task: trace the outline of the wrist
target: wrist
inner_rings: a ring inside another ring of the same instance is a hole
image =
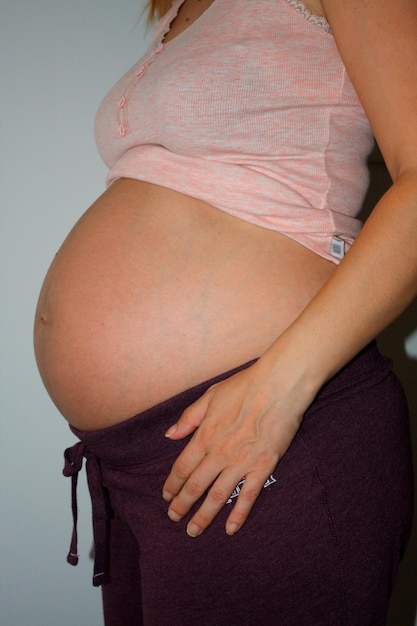
[[[269,386],[276,398],[287,398],[294,410],[294,414],[301,418],[314,399],[326,380],[325,375],[321,374],[313,355],[306,349],[299,348],[292,342],[282,335],[258,360],[253,367],[257,370],[259,379],[265,381],[269,381]]]
[[[260,358],[258,362],[259,369],[263,371],[263,375],[271,377],[282,385],[283,380],[296,391],[302,404],[308,407],[322,387],[345,363],[339,361],[339,356],[333,346],[326,345],[317,335],[311,334],[306,336],[297,328],[290,327],[270,346]]]

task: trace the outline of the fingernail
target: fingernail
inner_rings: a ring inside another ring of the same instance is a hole
[[[163,491],[162,495],[163,499],[167,502],[171,502],[174,497],[171,493],[167,491]]]
[[[230,536],[234,535],[237,531],[239,528],[238,524],[234,523],[230,523],[226,528],[226,533]]]
[[[165,436],[165,437],[169,438],[170,437],[174,434],[177,429],[177,425],[175,424],[172,426],[166,431]]]
[[[202,531],[200,527],[196,524],[194,523],[192,523],[188,525],[187,530],[187,534],[191,537],[196,537],[201,534]]]
[[[179,522],[182,518],[179,514],[174,511],[170,509],[168,511],[168,515],[171,520],[175,522]]]

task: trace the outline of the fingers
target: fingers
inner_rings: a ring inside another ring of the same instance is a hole
[[[165,501],[171,502],[176,495],[180,493],[189,480],[195,468],[199,468],[204,459],[205,455],[205,451],[194,444],[189,446],[181,453],[172,466],[170,474],[164,484],[162,494]],[[199,482],[193,478],[187,488],[189,493],[195,491],[194,501],[198,499],[204,492],[204,488],[199,486]],[[178,511],[178,515],[183,516],[189,509],[185,510],[185,504]],[[214,480],[216,475],[211,479]],[[188,506],[191,507],[192,503]]]
[[[227,518],[226,531],[230,536],[236,533],[245,522],[266,481],[288,448],[300,425],[299,415],[292,406],[284,407],[281,396],[276,398],[275,385],[270,381],[259,383],[257,372],[253,373],[248,369],[214,386],[184,412],[176,425],[176,429],[170,429],[167,434],[173,438],[179,439],[195,431],[193,436],[175,462],[163,488],[163,497],[169,504],[168,516],[174,521],[180,521],[198,501],[198,506],[187,525],[187,533],[193,537],[200,535],[211,523],[228,501],[231,495],[244,476],[245,480]]]
[[[203,496],[207,489],[207,485],[212,485],[198,510],[187,525],[187,532],[190,537],[198,537],[211,523],[230,498],[237,484],[241,482],[243,470],[236,467],[225,469],[218,475],[218,471],[206,458],[187,480],[182,483],[182,488],[176,497],[172,498],[168,513],[171,520],[178,522],[186,515],[197,500]],[[252,472],[246,477],[226,523],[226,532],[230,535],[235,534],[245,522],[265,482],[264,473]],[[271,474],[266,471],[265,476]]]
[[[182,488],[172,500],[168,512],[169,517],[174,521],[179,521],[189,512],[191,508],[205,493],[209,485],[214,484],[206,497],[206,505],[207,501],[211,502],[211,506],[202,506],[202,519],[207,515],[207,523],[204,524],[204,528],[207,526],[227,500],[231,494],[227,490],[223,493],[221,486],[217,488],[217,483],[216,479],[219,471],[206,457],[198,467],[184,483]],[[214,513],[210,518],[210,512]]]
[[[248,517],[250,512],[256,501],[265,483],[265,478],[256,478],[250,474],[245,480],[235,504],[232,509],[231,513],[228,518],[226,524],[226,533],[231,536],[235,534],[243,525]]]
[[[189,435],[196,430],[203,420],[208,407],[208,394],[203,396],[198,400],[187,408],[182,414],[178,422],[170,427],[165,434],[166,437],[175,440],[183,438]]]
[[[219,512],[228,501],[237,484],[241,481],[241,475],[234,470],[227,472],[223,472],[210,489],[205,500],[199,509],[187,525],[187,534],[191,537],[196,537],[202,533],[211,523]],[[264,484],[265,480],[252,475],[246,478],[238,497],[226,522],[226,533],[233,536],[244,524]]]

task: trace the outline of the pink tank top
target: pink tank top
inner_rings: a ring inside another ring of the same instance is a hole
[[[174,0],[172,8],[158,24],[147,52],[110,91],[98,110],[95,129],[98,148],[109,169],[107,185],[120,177],[132,178],[160,185],[202,200],[238,218],[287,235],[320,255],[337,263],[343,257],[362,226],[356,217],[360,209],[368,186],[367,158],[373,146],[373,137],[368,121],[337,50],[331,30],[325,19],[314,15],[298,0],[217,0],[192,24],[172,41],[164,43],[164,37],[184,0]]]

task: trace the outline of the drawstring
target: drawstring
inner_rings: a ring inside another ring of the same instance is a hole
[[[86,468],[88,483],[92,504],[93,529],[95,554],[93,580],[93,586],[99,586],[109,581],[108,566],[108,543],[110,512],[105,492],[102,484],[99,466],[95,457],[88,454],[86,450],[86,445],[81,441],[66,449],[64,455],[65,463],[63,471],[64,476],[71,477],[71,504],[73,519],[73,528],[70,548],[67,558],[67,562],[72,565],[77,565],[79,558],[77,545],[78,541],[77,526],[78,517],[77,494],[78,473],[82,468],[83,456],[87,458]]]
[[[71,504],[73,519],[73,528],[70,549],[67,558],[67,562],[73,566],[77,565],[79,558],[77,547],[78,538],[77,531],[77,523],[78,515],[77,498],[76,489],[77,491],[78,474],[82,467],[84,451],[85,446],[81,443],[77,443],[72,447],[65,450],[64,454],[65,464],[63,472],[64,476],[71,477]]]

